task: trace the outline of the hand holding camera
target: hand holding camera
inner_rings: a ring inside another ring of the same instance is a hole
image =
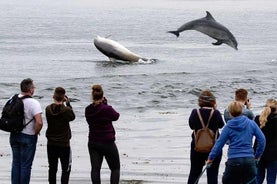
[[[107,104],[107,100],[105,96],[104,98],[103,96],[102,103]]]
[[[251,104],[250,99],[247,99],[245,102],[245,107],[246,105],[247,109],[250,109],[251,108]]]
[[[64,101],[66,104],[66,106],[72,106],[70,104],[70,100],[65,94]]]

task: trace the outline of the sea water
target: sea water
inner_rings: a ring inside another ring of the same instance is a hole
[[[184,183],[187,179],[189,171],[190,129],[188,125],[188,117],[192,109],[197,107],[197,96],[202,90],[210,89],[217,98],[218,109],[222,112],[234,98],[234,91],[238,88],[244,88],[248,90],[254,113],[259,115],[267,98],[277,97],[276,71],[277,67],[277,3],[273,0],[245,0],[239,1],[217,0],[155,0],[151,1],[141,0],[81,0],[77,1],[55,0],[6,1],[0,0],[0,71],[1,75],[0,88],[0,105],[1,109],[9,97],[20,91],[19,85],[22,79],[31,77],[36,85],[35,98],[39,100],[43,109],[51,102],[54,87],[61,86],[66,89],[77,117],[71,125],[73,137],[71,142],[73,157],[71,180],[79,180],[89,184],[90,167],[87,146],[88,129],[84,116],[84,109],[91,101],[91,85],[102,84],[108,102],[121,114],[120,119],[114,123],[121,160],[121,181],[141,180],[151,183]],[[215,40],[197,31],[186,31],[181,33],[179,38],[166,32],[176,29],[186,22],[206,16],[206,11],[210,12],[215,19],[229,29],[238,41],[238,51],[224,44],[217,46],[211,45]],[[154,59],[153,62],[123,63],[113,63],[95,48],[92,40],[97,36],[107,36],[123,45],[133,52],[145,58]],[[47,182],[47,161],[45,132],[47,124],[43,113],[44,125],[41,133],[32,172],[32,182]],[[1,131],[0,150],[0,179],[9,184],[11,159],[11,152],[8,141],[8,134]],[[102,170],[104,179],[108,182],[109,170],[105,164]],[[224,155],[220,172],[221,177],[227,155]],[[205,175],[201,181],[205,184]]]

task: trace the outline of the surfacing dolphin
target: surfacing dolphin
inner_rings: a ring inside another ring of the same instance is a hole
[[[224,26],[216,21],[208,11],[206,11],[207,15],[205,17],[188,22],[184,24],[175,31],[168,31],[168,33],[171,33],[179,37],[180,32],[188,30],[195,30],[207,35],[217,40],[217,42],[211,44],[216,45],[220,45],[224,43],[237,50],[237,46],[238,44],[235,38],[231,32]]]
[[[144,60],[148,60],[144,58],[143,58],[136,54],[132,52],[117,42],[110,39],[98,36],[94,39],[94,44],[97,49],[105,55],[112,61],[116,61],[118,60],[122,61],[137,62],[141,59]]]

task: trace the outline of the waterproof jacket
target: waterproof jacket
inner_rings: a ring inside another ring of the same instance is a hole
[[[261,158],[261,160],[268,162],[275,161],[277,161],[277,113],[271,113],[267,118],[268,120],[263,128],[261,129],[265,136],[266,140],[266,146],[263,154]],[[259,120],[259,116],[256,116],[255,120],[258,125],[260,125]],[[256,142],[255,143],[256,145]]]
[[[68,147],[69,145],[70,147],[71,131],[69,122],[74,120],[75,119],[75,115],[70,105],[65,106],[64,104],[57,104],[53,103],[53,104],[47,106],[45,112],[46,110],[46,118],[48,126],[46,132],[46,136],[48,140],[48,145],[52,145]]]
[[[111,106],[105,103],[102,103],[98,105],[92,104],[88,105],[85,110],[85,114],[86,120],[89,126],[89,144],[98,143],[113,143],[115,140],[115,131],[112,122],[118,120],[120,114],[114,110]]]
[[[223,128],[221,134],[219,138],[216,142],[214,146],[209,155],[209,159],[212,160],[218,155],[227,141],[230,140],[229,145],[228,153],[228,157],[229,159],[234,158],[238,158],[251,157],[260,158],[264,150],[265,146],[265,138],[262,132],[255,122],[251,120],[242,114],[241,116],[235,117],[228,121],[224,127]],[[255,154],[254,156],[253,141],[253,136],[255,136],[258,142],[257,150]]]

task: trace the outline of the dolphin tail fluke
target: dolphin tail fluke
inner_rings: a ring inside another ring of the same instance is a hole
[[[171,33],[175,35],[177,36],[175,37],[179,37],[179,31],[169,31],[166,33]]]

